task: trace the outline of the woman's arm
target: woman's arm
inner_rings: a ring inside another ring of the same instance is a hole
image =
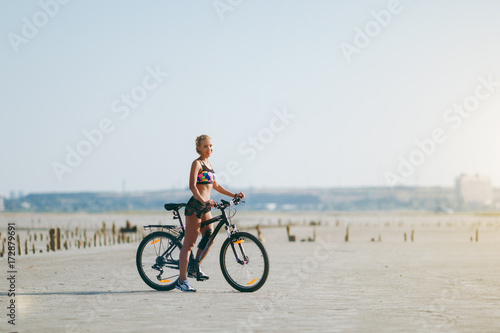
[[[198,173],[199,173],[202,168],[200,163],[196,160],[192,163],[190,174],[189,183],[189,187],[192,193],[193,193],[193,197],[197,200],[201,202],[205,202],[205,201],[201,196],[196,186],[197,178]]]
[[[231,197],[235,197],[235,194],[226,189],[215,180],[214,179],[213,188],[220,193]],[[243,198],[245,197],[243,193],[241,192],[237,194],[237,195]]]

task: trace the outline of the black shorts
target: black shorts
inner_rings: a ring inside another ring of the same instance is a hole
[[[191,216],[194,212],[198,218],[201,218],[205,213],[209,212],[211,208],[208,203],[203,203],[199,201],[193,197],[191,197],[187,204],[185,208],[185,216]]]

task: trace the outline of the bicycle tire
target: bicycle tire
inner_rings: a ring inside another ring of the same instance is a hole
[[[153,289],[164,291],[170,290],[174,288],[179,275],[179,254],[182,246],[177,237],[162,231],[157,231],[146,236],[141,242],[138,247],[136,257],[136,264],[139,274],[144,282]],[[162,256],[169,247],[170,249],[166,256]]]
[[[231,235],[231,238],[226,239],[221,248],[220,257],[220,264],[223,275],[226,280],[232,287],[241,292],[252,292],[256,291],[262,287],[266,281],[269,273],[269,259],[266,250],[258,238],[251,234],[246,232],[238,232]],[[237,262],[232,245],[233,242],[237,254],[240,259],[245,259],[245,262]],[[247,258],[243,257],[243,250]]]

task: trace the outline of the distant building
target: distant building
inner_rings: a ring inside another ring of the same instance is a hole
[[[0,211],[5,211],[4,201],[3,197],[0,196]]]
[[[482,177],[478,175],[474,176],[463,174],[456,179],[456,184],[455,188],[458,201],[462,205],[466,205],[470,204],[477,205],[490,205],[493,200],[493,189],[491,179],[488,177]]]

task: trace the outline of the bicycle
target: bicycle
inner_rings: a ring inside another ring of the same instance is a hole
[[[221,228],[224,226],[228,236],[222,245],[220,252],[220,265],[224,278],[232,287],[241,292],[254,292],[261,288],[266,281],[269,271],[269,261],[267,253],[259,239],[252,234],[238,230],[235,224],[231,223],[231,219],[235,212],[231,215],[225,212],[228,208],[241,202],[241,198],[237,197],[228,202],[223,200],[214,207],[222,211],[220,215],[201,223],[201,228],[213,223],[219,222],[208,239],[198,260],[194,258],[192,252],[190,256],[188,271],[192,270],[197,271],[199,264],[206,256],[210,247]],[[136,263],[140,276],[147,285],[156,290],[166,291],[174,288],[179,275],[179,254],[182,247],[182,242],[184,235],[184,226],[179,210],[187,204],[184,203],[170,203],[163,205],[167,211],[173,211],[173,220],[179,220],[180,226],[172,225],[148,225],[143,227],[152,231],[153,227],[162,230],[149,233],[139,244],[136,257]]]

